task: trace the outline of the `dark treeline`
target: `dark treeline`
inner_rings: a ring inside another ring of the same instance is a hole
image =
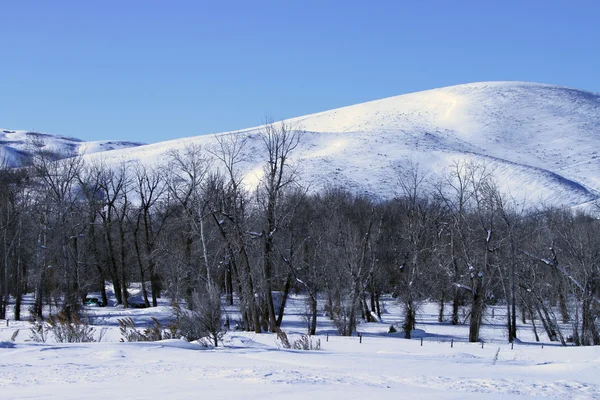
[[[260,135],[266,156],[263,178],[257,187],[247,191],[241,177],[245,140],[236,136],[220,136],[213,148],[188,147],[182,151],[169,153],[165,164],[152,169],[136,162],[109,168],[101,162],[84,163],[81,157],[56,159],[38,144],[30,167],[0,170],[0,319],[6,319],[8,306],[14,307],[14,319],[21,319],[23,295],[33,293],[32,315],[42,319],[44,310],[62,311],[68,316],[78,313],[88,293],[99,292],[107,305],[105,282],[111,284],[117,302],[128,308],[128,288],[131,282],[140,282],[145,306],[156,306],[158,298],[166,296],[193,309],[217,296],[240,307],[240,329],[278,332],[289,294],[305,294],[307,333],[315,334],[317,327],[317,298],[326,300],[326,309],[342,335],[353,335],[360,320],[376,320],[382,315],[381,295],[392,293],[405,308],[403,330],[409,338],[423,300],[439,303],[439,320],[456,324],[469,323],[469,341],[477,341],[488,304],[506,306],[506,332],[510,342],[518,337],[517,318],[535,327],[536,320],[552,340],[587,345],[600,344],[596,323],[600,302],[600,222],[591,216],[565,209],[519,207],[500,193],[485,166],[457,162],[435,185],[425,184],[425,177],[415,166],[408,166],[394,178],[398,195],[386,201],[357,196],[337,187],[309,195],[289,161],[302,135],[286,124],[268,124]]]

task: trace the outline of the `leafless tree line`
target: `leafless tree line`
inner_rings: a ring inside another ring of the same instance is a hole
[[[6,318],[9,306],[14,309],[14,319],[20,319],[24,294],[35,294],[31,314],[40,318],[48,306],[69,316],[77,314],[89,292],[100,292],[104,305],[109,302],[105,283],[110,283],[117,303],[129,307],[129,284],[139,281],[145,306],[156,306],[159,298],[166,296],[176,303],[184,301],[191,311],[221,306],[216,298],[240,307],[240,329],[277,332],[283,320],[286,303],[291,293],[305,294],[307,334],[317,333],[317,299],[325,299],[325,309],[342,335],[353,335],[360,321],[377,321],[383,312],[381,296],[392,293],[404,307],[403,331],[408,339],[415,326],[421,302],[432,301],[439,303],[439,321],[455,324],[469,323],[469,341],[477,341],[489,305],[503,305],[506,309],[506,333],[510,342],[518,338],[517,319],[531,323],[537,337],[540,324],[551,340],[582,345],[600,345],[597,323],[600,301],[600,223],[595,217],[571,210],[524,206],[501,193],[486,166],[457,161],[434,185],[417,166],[407,165],[397,170],[397,196],[389,200],[376,200],[333,187],[309,194],[289,159],[301,140],[302,132],[284,123],[268,123],[260,135],[265,156],[263,177],[257,188],[246,188],[242,176],[246,140],[240,135],[218,136],[214,147],[188,146],[185,150],[169,152],[167,165],[151,168],[139,163],[125,163],[111,168],[100,162],[86,163],[78,156],[55,160],[38,142],[30,167],[0,170],[0,319]],[[208,313],[213,324],[217,314]]]

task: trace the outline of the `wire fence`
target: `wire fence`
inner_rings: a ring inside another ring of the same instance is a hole
[[[420,343],[421,346],[425,346],[428,344],[445,344],[451,348],[464,346],[485,348],[491,346],[508,346],[512,349],[519,347],[534,347],[543,349],[545,347],[565,347],[559,342],[525,342],[520,340],[516,340],[511,343],[507,340],[501,339],[481,339],[473,343],[467,339],[447,336],[417,336],[407,340]],[[361,344],[372,339],[388,337],[389,338],[405,339],[401,333],[388,335],[383,333],[363,332],[358,331],[351,336],[342,336],[335,332],[320,332],[314,336],[321,339],[325,338],[325,342],[334,341],[352,341]],[[568,343],[567,346],[572,345],[572,343]]]

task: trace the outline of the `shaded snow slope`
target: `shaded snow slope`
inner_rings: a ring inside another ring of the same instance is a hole
[[[597,200],[600,192],[600,161],[597,152],[600,147],[600,94],[543,84],[519,82],[484,82],[449,87],[393,97],[287,120],[307,132],[291,160],[299,167],[302,180],[316,191],[327,185],[343,186],[355,192],[378,197],[389,197],[397,192],[397,175],[408,163],[419,164],[420,169],[431,172],[432,177],[447,173],[448,167],[460,159],[486,164],[493,171],[502,190],[520,201],[573,206]],[[215,135],[204,135],[115,151],[100,156],[110,163],[138,159],[151,165],[164,161],[166,151],[174,149],[182,149],[194,142],[207,148],[215,144]],[[258,135],[259,127],[220,135],[234,134],[247,137],[246,160],[243,165],[247,186],[255,188],[266,160]]]
[[[25,164],[29,160],[32,147],[38,145],[52,153],[58,158],[74,154],[88,154],[125,148],[139,146],[144,143],[124,141],[119,140],[111,141],[94,141],[86,142],[76,138],[66,136],[21,130],[0,129],[0,162],[9,166],[17,166]]]

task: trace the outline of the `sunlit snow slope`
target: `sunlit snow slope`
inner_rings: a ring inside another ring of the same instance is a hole
[[[449,87],[393,97],[296,118],[288,120],[307,132],[291,158],[300,168],[303,181],[315,190],[331,184],[345,187],[355,192],[388,198],[398,192],[397,173],[410,162],[436,176],[444,173],[456,160],[470,160],[485,164],[493,170],[498,183],[504,192],[520,200],[526,199],[530,202],[574,206],[595,200],[600,192],[600,94],[543,84],[518,82],[483,82]],[[103,153],[108,163],[137,158],[149,164],[164,161],[164,153],[171,149],[181,149],[193,142],[208,147],[214,144],[216,135],[206,135]],[[230,133],[248,137],[245,168],[246,183],[250,186],[257,184],[265,156],[258,133],[259,127]]]
[[[120,149],[142,145],[142,143],[131,142],[118,140],[114,141],[96,141],[86,142],[79,139],[65,136],[21,130],[0,129],[0,163],[4,165],[13,166],[19,166],[27,163],[29,159],[33,147],[40,146],[52,153],[58,158],[75,154],[89,154],[117,149]]]

